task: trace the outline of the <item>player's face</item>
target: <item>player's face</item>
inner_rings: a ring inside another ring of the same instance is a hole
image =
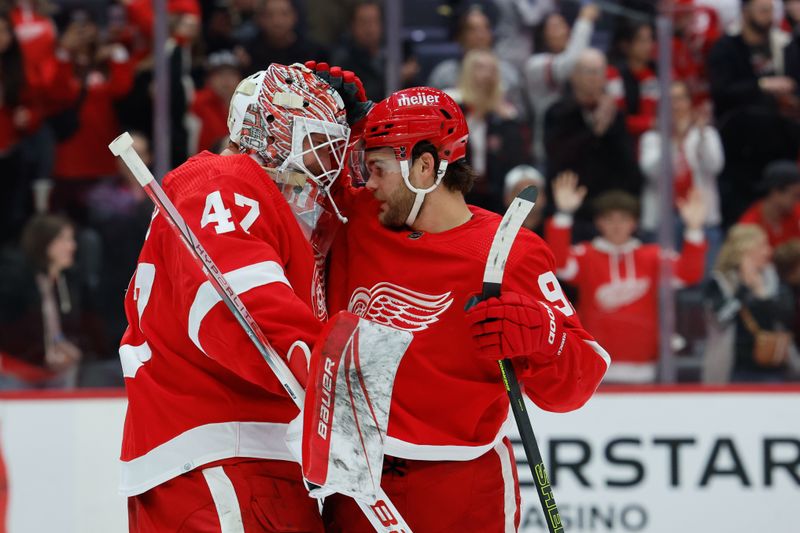
[[[310,172],[316,175],[329,171],[333,168],[333,160],[331,151],[329,145],[325,144],[328,140],[325,134],[319,133],[313,133],[310,135],[311,143],[308,138],[304,139],[303,148],[304,153],[303,158],[303,163]],[[312,142],[315,148],[311,151]]]
[[[365,153],[365,164],[369,173],[369,177],[366,186],[380,203],[379,221],[384,225],[390,227],[403,227],[414,202],[414,195],[404,184],[399,163],[396,158],[392,148],[381,148]]]
[[[613,245],[621,245],[628,241],[636,230],[637,221],[629,212],[621,211],[610,211],[597,217],[595,221],[600,234]]]

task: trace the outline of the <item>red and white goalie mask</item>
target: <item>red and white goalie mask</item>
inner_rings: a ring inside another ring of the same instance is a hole
[[[329,231],[319,232],[322,226],[329,228],[335,224],[328,220],[333,215],[341,221],[346,222],[331,196],[334,185],[344,165],[350,132],[343,103],[338,93],[311,71],[299,64],[288,66],[272,64],[266,69],[244,79],[238,86],[230,103],[228,125],[231,141],[237,144],[242,152],[250,154],[258,160],[282,191],[307,237],[317,251],[324,254],[332,236]]]
[[[426,195],[436,189],[444,178],[448,165],[465,157],[468,134],[467,122],[460,107],[449,95],[438,89],[427,87],[416,87],[396,92],[374,106],[367,115],[362,135],[351,152],[349,163],[351,176],[356,186],[366,184],[372,172],[400,172],[406,187],[415,194],[415,202],[405,222],[410,226],[415,221]],[[423,141],[428,141],[437,149],[439,165],[434,183],[426,188],[418,188],[411,182],[410,173],[413,147]],[[365,155],[370,150],[386,147],[393,149],[396,161],[371,161]]]

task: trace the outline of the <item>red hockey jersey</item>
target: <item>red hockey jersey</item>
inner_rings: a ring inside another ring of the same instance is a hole
[[[129,325],[119,348],[129,401],[121,455],[123,465],[121,492],[126,495],[137,495],[176,476],[210,462],[236,457],[292,460],[283,439],[287,424],[298,412],[277,379],[160,213],[155,214],[140,255],[138,266],[124,299]],[[219,156],[204,151],[170,173],[165,179],[163,188],[279,354],[284,355],[297,339],[311,344],[321,328],[311,309],[315,263],[311,250],[285,200],[263,170],[246,155]]]
[[[610,380],[630,382],[649,382],[655,379],[659,337],[658,298],[658,286],[660,263],[660,247],[656,245],[644,245],[635,238],[620,246],[615,246],[601,238],[571,247],[571,222],[551,219],[546,222],[545,236],[555,255],[559,278],[576,286],[579,292],[579,312],[588,329],[595,335],[598,341],[614,355],[614,365],[606,378]],[[699,237],[684,241],[683,251],[675,260],[674,273],[678,281],[688,285],[700,282],[703,276],[705,256],[707,246],[701,232]]]
[[[496,363],[476,357],[476,346],[466,323],[464,308],[469,296],[480,291],[489,248],[502,217],[472,206],[472,220],[452,230],[435,234],[386,229],[378,222],[379,205],[368,190],[361,189],[348,196],[343,210],[350,220],[333,244],[328,282],[329,312],[348,309],[362,317],[414,333],[414,338],[401,363],[394,383],[386,454],[397,457],[427,460],[467,460],[479,457],[499,441],[508,413],[508,400]],[[567,347],[555,363],[544,367],[530,365],[523,359],[514,360],[518,375],[529,396],[541,407],[552,411],[568,411],[582,406],[594,392],[609,365],[609,356],[583,328],[556,280],[553,256],[538,236],[523,228],[511,251],[502,288],[527,294],[550,303],[566,315]]]

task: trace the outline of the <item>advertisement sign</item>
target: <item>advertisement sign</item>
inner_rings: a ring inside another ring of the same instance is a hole
[[[546,413],[529,404],[530,414],[566,532],[723,533],[800,533],[800,387],[775,389],[610,389],[599,393],[579,411],[563,414]],[[7,523],[9,533],[110,533],[127,531],[125,499],[117,494],[119,450],[126,402],[121,392],[97,393],[83,392],[45,395],[0,396],[0,443],[6,465],[9,500]],[[521,444],[515,442],[523,499],[520,532],[547,532]]]
[[[725,392],[608,392],[596,395],[587,406],[573,413],[557,414],[543,412],[529,403],[530,415],[548,473],[566,532],[608,532],[685,533],[704,532],[747,533],[751,532],[800,533],[800,391],[758,392],[732,390]],[[521,443],[517,440],[514,447],[518,462],[523,502],[520,532],[547,531]]]

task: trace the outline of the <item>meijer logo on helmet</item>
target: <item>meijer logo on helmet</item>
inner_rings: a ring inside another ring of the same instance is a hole
[[[418,93],[410,96],[406,94],[401,95],[398,99],[398,105],[403,106],[412,105],[439,104],[439,95],[426,94],[422,93]]]

